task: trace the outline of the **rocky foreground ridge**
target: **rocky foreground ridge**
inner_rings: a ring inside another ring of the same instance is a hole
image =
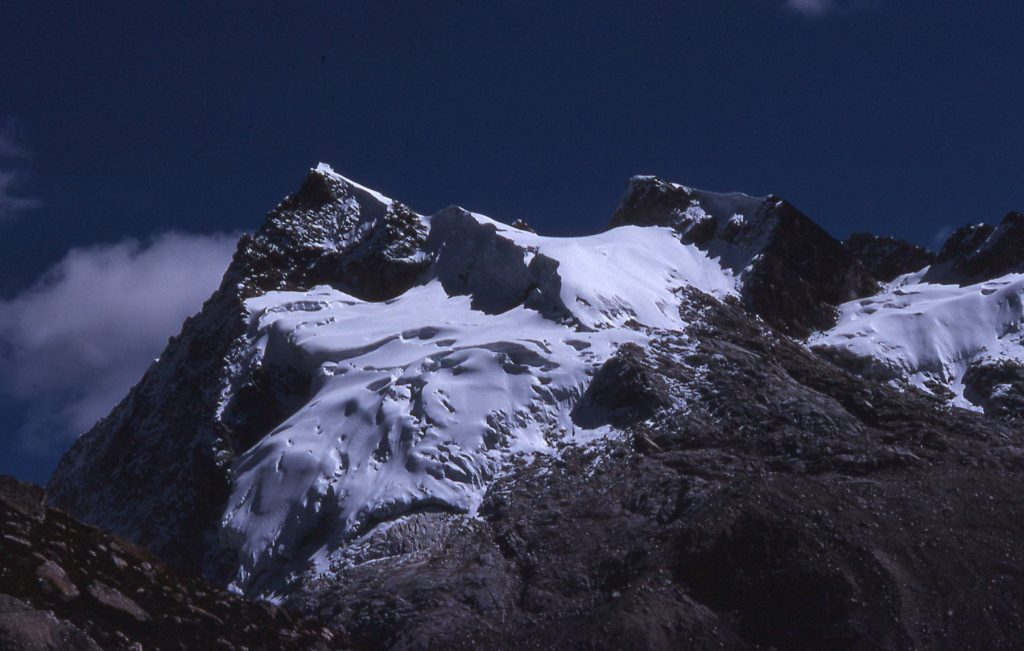
[[[331,649],[348,644],[339,634],[310,619],[299,621],[284,609],[269,604],[246,601],[196,577],[177,573],[151,554],[119,538],[83,524],[63,512],[45,506],[43,489],[0,475],[0,559],[0,649],[26,651],[49,649],[88,651],[104,649]]]
[[[148,549],[175,567],[329,625],[341,642],[371,648],[760,648],[801,649],[1018,648],[1024,639],[1024,561],[1021,557],[1024,387],[1019,329],[1024,288],[1015,240],[1020,219],[958,231],[935,257],[903,242],[861,236],[841,244],[783,199],[704,192],[651,177],[633,178],[607,232],[584,238],[546,238],[453,206],[428,217],[320,166],[241,243],[221,286],[123,401],[65,454],[47,490],[52,504]]]

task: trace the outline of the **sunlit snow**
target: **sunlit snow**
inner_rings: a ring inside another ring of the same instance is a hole
[[[321,563],[342,544],[379,523],[415,510],[432,509],[473,513],[489,483],[515,454],[554,454],[559,444],[584,443],[609,432],[607,428],[586,431],[574,425],[569,413],[596,370],[623,342],[645,342],[653,329],[682,329],[677,289],[689,285],[716,295],[735,293],[733,276],[695,247],[682,244],[669,228],[627,226],[585,238],[546,238],[453,207],[423,221],[430,227],[430,249],[435,261],[424,282],[388,302],[365,302],[324,285],[307,292],[272,292],[247,301],[250,323],[242,375],[261,367],[299,369],[314,378],[310,400],[241,457],[234,468],[232,493],[222,520],[222,541],[241,556],[236,588],[246,589],[288,561]]]
[[[920,281],[927,269],[897,278],[879,295],[843,304],[837,326],[808,340],[809,345],[861,359],[867,374],[886,379],[904,378],[919,387],[932,380],[945,385],[955,394],[953,404],[975,410],[980,409],[964,398],[962,379],[969,365],[986,358],[1024,360],[1021,325],[1024,315],[1024,275],[1013,274],[968,286],[925,283]]]

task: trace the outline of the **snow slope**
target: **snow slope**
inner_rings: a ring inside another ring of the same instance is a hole
[[[421,509],[473,513],[489,483],[514,455],[555,453],[559,445],[585,442],[608,433],[607,427],[588,430],[575,426],[569,414],[595,371],[625,342],[645,342],[653,330],[683,329],[676,289],[688,285],[719,296],[736,292],[732,274],[668,228],[626,226],[589,237],[548,239],[457,208],[450,208],[420,220],[430,230],[425,254],[432,262],[422,281],[392,300],[371,303],[324,285],[307,292],[275,291],[247,300],[248,331],[235,382],[261,370],[299,372],[312,378],[308,401],[236,461],[230,497],[221,522],[221,543],[240,554],[235,588],[272,596],[287,572],[325,564],[339,547],[378,524]]]
[[[903,379],[927,391],[940,384],[952,391],[954,405],[976,410],[980,409],[964,397],[964,374],[971,365],[989,360],[1024,360],[1021,327],[1024,313],[1024,275],[1013,274],[967,286],[928,283],[921,281],[929,271],[925,269],[896,278],[880,295],[846,303],[840,307],[841,316],[835,328],[811,337],[807,343],[813,348],[855,364],[866,375],[886,380]]]

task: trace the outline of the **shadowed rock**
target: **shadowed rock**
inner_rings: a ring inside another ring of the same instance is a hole
[[[602,365],[572,412],[573,421],[580,427],[592,428],[607,424],[623,427],[648,418],[660,408],[668,407],[671,403],[669,392],[662,379],[645,366],[642,350],[636,344],[625,344],[619,348],[616,354]]]
[[[1012,360],[989,360],[972,364],[964,374],[964,397],[984,409],[987,415],[1004,418],[1024,418],[1024,366]]]
[[[94,640],[68,621],[59,619],[51,612],[34,609],[24,602],[5,595],[0,595],[0,651],[101,651]]]
[[[0,479],[0,651],[49,650],[74,651],[149,649],[331,649],[347,646],[343,634],[322,628],[314,618],[298,623],[285,613],[275,618],[268,617],[265,607],[230,594],[196,577],[176,573],[148,553],[124,541],[77,521],[60,510],[25,507],[40,504],[42,489],[4,476]]]
[[[936,255],[923,247],[892,237],[879,236],[868,233],[856,233],[849,236],[843,243],[876,280],[888,282],[903,274],[919,271],[934,262]]]
[[[929,282],[952,283],[967,285],[1005,275],[1024,271],[1024,215],[1017,212],[1009,212],[997,227],[985,224],[968,225],[957,230],[945,242],[924,279]]]
[[[720,194],[697,190],[651,177],[633,177],[609,225],[670,226],[678,231],[683,241],[697,245],[739,277],[741,295],[745,306],[781,332],[803,338],[815,330],[830,328],[837,321],[836,305],[872,293],[877,289],[877,283],[851,252],[789,203],[775,197],[759,198],[739,193]]]

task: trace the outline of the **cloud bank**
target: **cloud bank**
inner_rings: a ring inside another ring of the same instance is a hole
[[[124,396],[166,344],[168,337],[178,332],[185,317],[197,311],[219,283],[233,253],[237,236],[229,234],[201,235],[167,233],[145,244],[133,240],[72,250],[31,288],[0,304],[0,389],[26,407],[27,415],[20,434],[27,448],[44,454],[65,446],[72,438],[86,431]]]
[[[16,191],[17,182],[22,174],[25,163],[29,157],[29,153],[23,146],[19,144],[15,135],[16,130],[11,121],[0,122],[0,224],[7,221],[11,221],[21,216],[24,212],[40,206],[40,202],[36,199],[19,195]]]
[[[9,122],[0,124],[0,157],[15,158],[25,157],[26,153],[23,148],[16,144],[12,133],[14,129]]]
[[[834,4],[832,0],[786,0],[785,6],[789,9],[806,15],[815,16],[822,15],[834,8]]]
[[[946,224],[941,226],[934,234],[930,243],[930,249],[936,252],[940,251],[942,246],[955,230],[951,225]]]
[[[844,14],[848,15],[855,12],[877,10],[883,8],[886,4],[885,0],[783,0],[782,8],[793,13],[797,13],[810,18],[820,17],[830,14]]]

